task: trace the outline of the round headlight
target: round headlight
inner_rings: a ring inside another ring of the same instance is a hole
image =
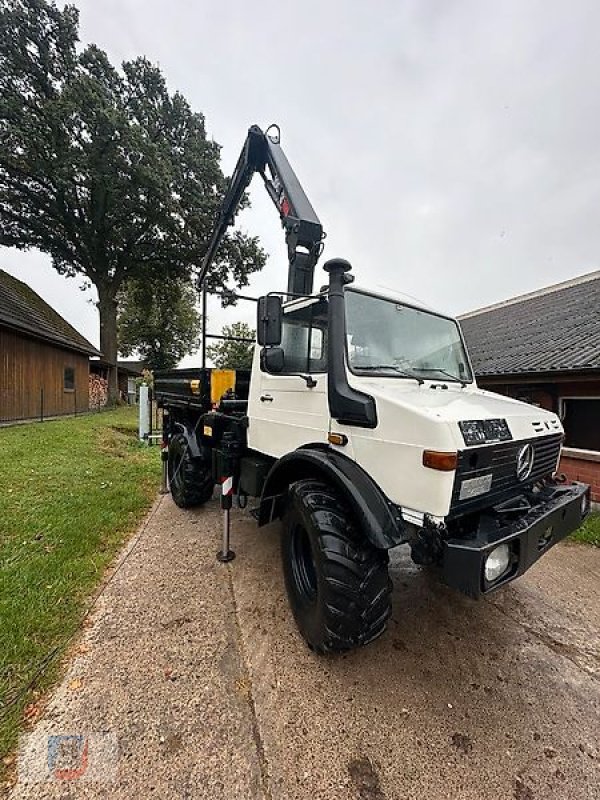
[[[490,552],[485,560],[484,573],[486,582],[491,583],[495,581],[503,575],[509,567],[510,561],[510,549],[508,544],[501,544]]]

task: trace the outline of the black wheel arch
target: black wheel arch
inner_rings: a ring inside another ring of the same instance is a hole
[[[347,456],[326,445],[317,443],[305,445],[285,455],[275,462],[268,474],[263,489],[259,506],[258,525],[264,525],[283,515],[288,486],[296,481],[309,478],[320,479],[337,489],[348,503],[356,517],[361,529],[373,545],[380,549],[388,549],[408,541],[406,528],[399,511],[385,495],[381,489],[362,467]]]
[[[170,426],[171,428],[171,435],[178,433],[182,434],[184,437],[191,456],[194,458],[208,458],[210,464],[210,453],[207,454],[207,448],[203,447],[199,442],[194,425],[188,420],[183,419],[171,420]]]

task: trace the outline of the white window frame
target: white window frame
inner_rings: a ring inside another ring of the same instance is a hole
[[[596,450],[591,450],[563,445],[562,451],[564,456],[579,457],[584,459],[596,461],[600,455],[600,451]],[[566,412],[565,401],[572,400],[593,400],[600,401],[600,395],[570,395],[566,396],[560,396],[558,408],[559,417],[562,424],[564,420]]]

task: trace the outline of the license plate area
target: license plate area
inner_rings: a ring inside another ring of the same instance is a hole
[[[490,491],[492,483],[492,474],[491,474],[463,480],[460,487],[459,496],[460,501],[473,498]]]

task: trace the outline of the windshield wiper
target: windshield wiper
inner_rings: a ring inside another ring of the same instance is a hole
[[[467,383],[464,379],[449,372],[441,368],[430,368],[416,367],[419,371],[424,372],[437,372],[444,375],[449,378],[460,383],[461,383],[462,387],[466,387]]]
[[[376,365],[370,365],[356,366],[353,368],[357,371],[376,371],[384,369],[392,370],[405,377],[411,378],[417,381],[419,385],[424,384],[424,380],[419,376],[413,373],[405,371],[392,364],[380,364]]]

